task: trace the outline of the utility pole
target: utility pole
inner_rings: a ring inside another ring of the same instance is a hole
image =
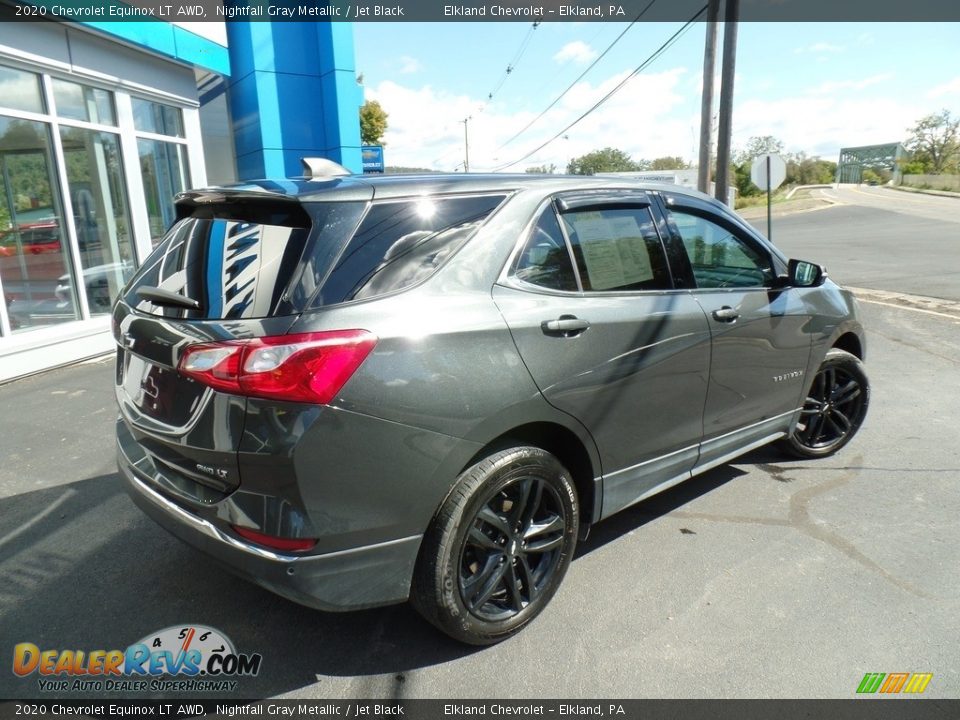
[[[465,174],[469,172],[469,152],[468,129],[468,123],[471,118],[472,117],[468,117],[461,121],[464,125],[465,153],[464,170]]]
[[[707,13],[704,55],[702,101],[700,135],[698,175],[698,189],[704,193],[710,193],[711,167],[713,96],[719,9],[720,0],[709,0]]]
[[[719,109],[719,122],[717,148],[717,165],[715,197],[725,204],[728,202],[732,121],[732,106],[733,100],[739,0],[725,0],[723,51],[721,75],[721,89]]]

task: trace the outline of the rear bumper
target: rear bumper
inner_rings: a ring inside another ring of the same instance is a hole
[[[386,542],[319,555],[303,556],[277,553],[242,541],[218,528],[215,524],[168,498],[152,486],[151,479],[143,474],[125,454],[122,443],[118,443],[118,466],[126,481],[126,488],[136,505],[161,526],[180,539],[220,562],[237,575],[298,603],[326,611],[346,611],[404,602],[408,597],[411,579],[422,535],[416,535]]]

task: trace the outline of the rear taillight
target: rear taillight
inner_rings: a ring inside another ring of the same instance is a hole
[[[328,403],[336,395],[373,349],[377,341],[375,336],[365,330],[346,330],[265,337],[216,343],[205,343],[188,346],[182,354],[178,368],[180,373],[218,390],[232,394],[307,403]]]
[[[274,536],[262,533],[246,528],[234,525],[232,528],[239,536],[247,540],[271,549],[290,552],[302,552],[312,549],[317,543],[317,539],[309,538],[293,538]]]

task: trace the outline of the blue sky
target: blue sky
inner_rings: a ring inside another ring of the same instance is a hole
[[[624,23],[543,23],[532,32],[530,23],[355,23],[356,68],[363,73],[366,97],[379,100],[389,114],[386,164],[452,170],[463,161],[463,119],[469,116],[471,171],[491,169],[519,160],[571,123],[633,70],[680,27],[683,23],[637,23],[558,104],[511,143],[503,144],[540,113],[628,26]],[[945,108],[960,115],[960,24],[858,23],[744,23],[740,25],[734,112],[733,146],[744,146],[751,136],[775,135],[792,151],[835,159],[840,147],[904,140],[908,130],[920,116]],[[510,171],[552,162],[561,170],[571,158],[605,146],[619,147],[638,159],[676,155],[695,160],[699,120],[704,24],[694,25],[643,73],[633,78],[602,107],[538,152],[510,167]],[[487,96],[496,89],[526,39],[526,49],[491,100]]]

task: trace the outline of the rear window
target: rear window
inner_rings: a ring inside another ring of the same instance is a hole
[[[505,194],[455,197],[430,197],[374,203],[352,238],[339,257],[313,303],[314,307],[374,297],[409,287],[426,279],[470,237],[480,225],[505,199]]]
[[[126,303],[140,312],[168,317],[192,319],[231,319],[260,318],[296,314],[305,309],[333,257],[356,227],[365,207],[365,203],[323,203],[310,206],[310,214],[299,203],[270,204],[240,202],[197,207],[191,216],[177,222],[146,261],[125,295]],[[146,286],[159,288],[199,301],[200,310],[191,310],[155,304],[138,296],[136,290]]]

